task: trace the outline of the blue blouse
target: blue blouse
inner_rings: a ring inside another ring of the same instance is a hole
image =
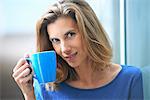
[[[138,68],[130,66],[122,65],[122,68],[118,75],[116,76],[114,80],[107,84],[101,87],[92,89],[83,89],[75,88],[63,82],[59,84],[59,90],[55,91],[46,91],[44,86],[43,84],[39,84],[37,80],[35,78],[34,81],[34,90],[36,98],[36,100],[143,100],[143,89],[142,76],[141,72]]]

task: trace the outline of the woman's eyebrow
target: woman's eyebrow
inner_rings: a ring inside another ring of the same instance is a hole
[[[71,32],[75,32],[75,29],[71,29],[69,30],[62,35],[66,36]],[[52,39],[59,39],[55,36],[51,36],[53,37],[49,36],[50,41]]]
[[[69,34],[71,32],[76,32],[74,31],[76,30],[72,29],[70,30],[69,30],[64,34],[65,36]]]
[[[64,34],[66,36],[72,31],[69,31]]]

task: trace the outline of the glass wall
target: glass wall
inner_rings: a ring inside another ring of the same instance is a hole
[[[127,63],[132,65],[144,67],[145,66],[150,66],[150,12],[150,1],[148,0],[127,0],[126,5],[126,23],[127,41]]]
[[[150,5],[150,1],[148,0],[126,0],[126,33],[127,37],[126,39],[127,43],[126,47],[127,53],[127,64],[129,65],[133,65],[141,68],[143,73],[144,92],[145,100],[149,100],[150,98]]]

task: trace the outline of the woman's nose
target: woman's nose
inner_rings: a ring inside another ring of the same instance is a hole
[[[65,42],[62,42],[61,45],[61,49],[62,53],[69,54],[71,52],[71,48],[69,44]]]

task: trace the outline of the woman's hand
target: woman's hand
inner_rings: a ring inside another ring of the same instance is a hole
[[[21,58],[17,63],[13,70],[13,75],[12,75],[14,79],[20,88],[26,100],[28,99],[33,100],[35,99],[34,92],[33,83],[32,72],[33,72],[30,66],[27,62],[25,58]],[[29,57],[27,54],[26,57]]]

